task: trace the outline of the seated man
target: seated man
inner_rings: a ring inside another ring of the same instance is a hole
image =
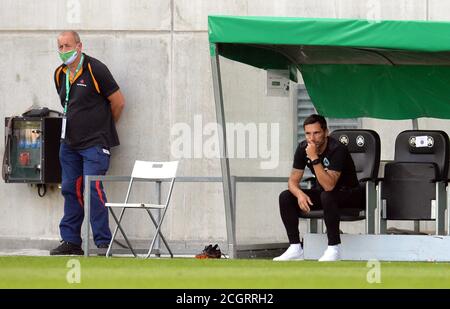
[[[286,252],[273,260],[277,261],[296,260],[303,259],[303,250],[301,246],[298,227],[300,214],[315,210],[323,209],[328,241],[328,246],[319,261],[335,261],[340,260],[340,235],[339,225],[340,221],[339,208],[360,208],[362,203],[363,193],[359,186],[353,160],[346,147],[328,135],[327,123],[323,116],[313,114],[305,119],[303,126],[305,133],[306,140],[301,142],[297,147],[294,157],[293,168],[288,183],[288,189],[279,195],[279,204],[281,217],[286,229],[290,245]],[[301,189],[299,185],[306,165],[316,177],[316,183],[311,190]]]

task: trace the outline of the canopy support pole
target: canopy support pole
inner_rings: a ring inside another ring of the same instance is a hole
[[[226,133],[226,126],[224,108],[223,94],[221,80],[219,58],[218,49],[218,45],[214,44],[211,48],[213,48],[211,55],[211,63],[216,114],[216,118],[218,126],[219,143],[220,151],[220,159],[222,175],[222,179],[224,199],[227,235],[228,249],[229,258],[235,258],[236,256],[235,214],[235,210],[232,195],[232,188],[230,170],[228,155]]]
[[[419,233],[420,231],[420,221],[418,220],[414,220],[414,232]],[[413,130],[417,130],[419,129],[418,120],[417,118],[413,119],[412,120],[412,128]]]

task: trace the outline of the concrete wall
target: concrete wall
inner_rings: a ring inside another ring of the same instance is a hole
[[[90,0],[33,1],[29,0],[0,0],[0,72],[0,117],[20,114],[33,104],[61,109],[53,86],[52,73],[59,62],[56,51],[56,36],[62,29],[74,29],[80,32],[85,52],[105,62],[117,80],[128,102],[118,126],[122,146],[114,148],[110,175],[129,174],[135,159],[160,160],[171,159],[171,143],[178,137],[169,133],[176,124],[185,123],[194,129],[196,119],[201,119],[202,125],[215,121],[210,62],[207,38],[207,14],[264,15],[314,17],[450,20],[449,3],[443,0],[366,0],[299,0],[260,1],[256,0],[114,0],[110,1]],[[227,122],[279,123],[280,139],[280,163],[275,170],[260,170],[261,160],[231,159],[233,175],[263,175],[288,176],[294,147],[292,134],[293,130],[292,97],[275,98],[265,96],[266,72],[224,59],[221,63],[226,105]],[[180,184],[176,184],[173,203],[164,227],[167,236],[171,241],[205,243],[226,240],[222,188],[220,184]],[[11,239],[18,238],[34,238],[59,239],[58,223],[62,215],[63,202],[58,187],[52,187],[44,198],[38,198],[35,188],[22,184],[0,184],[0,237]],[[286,184],[241,184],[238,188],[238,240],[261,242],[286,240],[278,213],[277,194]],[[364,119],[363,127],[376,128],[382,135],[384,160],[393,157],[391,142],[399,131],[410,128],[410,121],[394,122]],[[179,174],[187,176],[220,176],[219,160],[212,158],[182,159]],[[146,217],[131,214],[124,220],[131,228],[131,237],[147,239],[152,230],[146,226]],[[109,200],[121,200],[125,187],[119,185],[106,185]],[[448,121],[420,120],[420,126],[450,130]],[[137,197],[148,196],[146,189],[138,186]],[[361,225],[356,228],[348,226],[348,231],[360,231]]]

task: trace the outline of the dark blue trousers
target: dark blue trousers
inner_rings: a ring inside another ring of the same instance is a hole
[[[81,236],[81,228],[84,216],[84,198],[83,194],[84,188],[84,175],[105,175],[109,167],[110,155],[104,151],[101,146],[96,146],[81,150],[76,150],[67,145],[61,143],[59,156],[62,169],[62,194],[64,198],[64,215],[60,223],[60,232],[63,240],[74,244],[81,245],[82,241]],[[106,198],[101,181],[96,181],[91,183],[90,220],[94,238],[94,242],[98,246],[102,244],[109,244],[111,237],[109,226],[108,210],[105,206]]]

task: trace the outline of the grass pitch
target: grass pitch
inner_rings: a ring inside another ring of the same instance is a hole
[[[350,262],[320,263],[313,261],[275,262],[268,260],[200,260],[184,258],[143,259],[127,258],[115,258],[109,259],[98,257],[23,257],[8,256],[0,258],[0,288],[163,288],[167,289],[178,288],[184,289],[201,288],[225,289],[240,288],[268,289],[279,288],[450,288],[450,263],[382,262],[379,266],[379,273],[373,266],[365,262]],[[79,279],[81,283],[69,283]],[[381,282],[376,284],[378,278]]]

